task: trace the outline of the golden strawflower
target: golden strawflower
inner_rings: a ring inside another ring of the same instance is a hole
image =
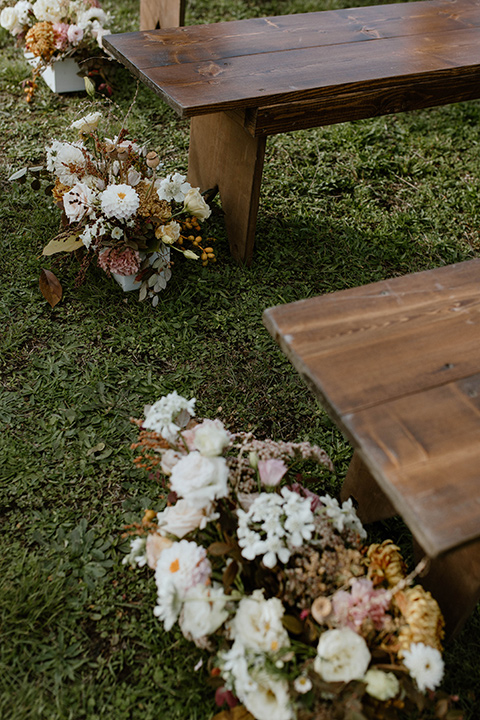
[[[376,585],[386,582],[389,587],[393,587],[405,578],[406,570],[406,566],[401,555],[398,547],[391,540],[387,540],[379,544],[373,544],[368,548],[367,555],[368,570],[367,577]]]
[[[72,189],[70,186],[65,185],[57,178],[53,187],[52,192],[53,197],[56,202],[61,202],[65,193]]]
[[[412,643],[422,643],[442,651],[441,641],[444,635],[444,621],[439,607],[432,595],[421,586],[417,585],[412,588],[408,588],[395,594],[394,601],[401,613],[406,623],[401,626],[398,641],[400,647],[398,655],[402,656],[404,650],[408,650]]]
[[[164,200],[160,200],[155,190],[151,188],[151,183],[147,181],[143,180],[137,184],[135,188],[140,200],[140,204],[137,213],[144,217],[149,217],[156,216],[163,222],[168,221],[171,217],[171,206]]]
[[[31,52],[36,56],[40,56],[44,61],[49,62],[55,51],[55,40],[52,22],[45,21],[37,23],[29,29],[25,37],[26,49]]]

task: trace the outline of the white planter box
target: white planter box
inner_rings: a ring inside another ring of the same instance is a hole
[[[55,93],[64,93],[85,91],[85,87],[84,78],[78,75],[79,67],[77,63],[70,57],[65,59],[52,62],[41,74],[48,87]],[[27,61],[34,68],[38,63],[38,58],[31,53],[25,51],[24,54]]]

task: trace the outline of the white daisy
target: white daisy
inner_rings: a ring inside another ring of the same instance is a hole
[[[138,208],[140,203],[139,197],[136,191],[128,184],[112,184],[107,187],[105,191],[101,194],[101,208],[107,217],[114,217],[120,220],[125,220],[133,216]]]
[[[444,663],[440,652],[436,649],[423,643],[413,643],[408,650],[403,653],[403,662],[409,671],[411,676],[415,680],[420,691],[423,692],[428,689],[433,690],[439,685],[443,677],[444,669]]]

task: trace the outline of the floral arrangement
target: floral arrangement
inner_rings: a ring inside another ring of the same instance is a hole
[[[14,5],[4,7],[0,14],[0,25],[17,39],[18,45],[23,47],[26,53],[33,57],[33,79],[24,83],[28,101],[32,99],[38,75],[53,62],[71,57],[82,63],[93,56],[98,56],[101,49],[103,37],[111,32],[108,28],[111,22],[111,16],[104,11],[96,0],[18,0]],[[82,69],[86,75],[89,67],[88,62]],[[103,61],[108,57],[103,53]]]
[[[150,568],[154,573],[158,598],[153,611],[167,633],[177,625],[185,637],[211,654],[208,666],[217,704],[231,707],[229,717],[248,717],[264,720],[306,720],[396,718],[404,711],[431,708],[431,717],[459,717],[448,696],[436,691],[444,672],[442,653],[443,619],[435,599],[419,585],[414,585],[415,571],[408,576],[399,548],[390,540],[370,544],[350,500],[340,505],[334,497],[309,490],[311,471],[299,473],[299,468],[333,468],[330,459],[318,445],[257,440],[251,433],[230,433],[219,419],[198,421],[194,417],[195,400],[188,400],[173,392],[145,409],[145,420],[132,420],[139,426],[136,465],[167,479],[162,511],[146,510],[142,521],[126,527],[131,547],[124,564]]]
[[[63,210],[64,228],[43,250],[44,256],[61,252],[81,252],[81,266],[77,284],[83,281],[87,269],[94,258],[107,275],[113,275],[122,285],[122,278],[129,277],[135,278],[140,300],[150,298],[154,306],[158,304],[158,293],[165,288],[171,276],[171,250],[190,260],[199,260],[204,266],[215,259],[211,237],[205,247],[202,239],[200,223],[211,215],[211,210],[198,189],[191,186],[179,172],[160,174],[162,167],[157,151],[148,151],[130,138],[123,127],[118,134],[110,138],[100,134],[98,127],[103,118],[101,112],[93,112],[72,123],[80,138],[71,142],[53,141],[47,148],[47,170],[54,177],[53,196],[58,206]],[[45,297],[51,290],[51,284],[46,286]]]

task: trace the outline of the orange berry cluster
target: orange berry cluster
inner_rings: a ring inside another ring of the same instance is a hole
[[[178,241],[179,245],[183,245],[185,240],[201,251],[201,257],[202,265],[205,266],[210,262],[215,262],[216,260],[215,253],[210,244],[214,242],[214,238],[208,238],[207,241],[210,245],[206,247],[202,247],[203,237],[199,234],[201,231],[201,227],[198,220],[194,215],[190,218],[181,222],[183,232]]]

